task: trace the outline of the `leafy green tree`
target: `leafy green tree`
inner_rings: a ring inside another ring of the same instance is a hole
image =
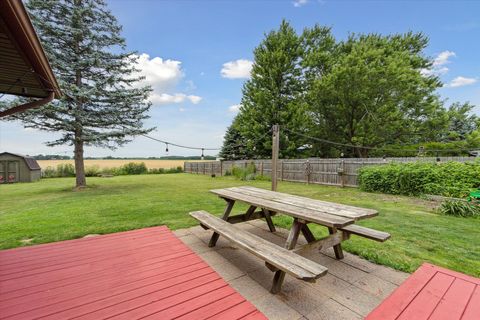
[[[469,103],[461,103],[458,102],[451,104],[446,113],[448,118],[448,135],[443,140],[461,140],[466,139],[468,135],[479,128],[479,123],[480,119],[472,112],[475,106]]]
[[[82,187],[86,185],[84,165],[84,145],[112,148],[129,142],[129,137],[150,132],[143,128],[143,121],[148,118],[147,113],[151,105],[147,100],[151,88],[138,86],[139,78],[135,67],[136,56],[126,50],[125,40],[121,35],[121,28],[116,19],[108,10],[104,1],[100,0],[31,0],[26,4],[32,19],[64,94],[62,98],[44,107],[27,113],[22,119],[26,127],[34,128],[62,134],[59,139],[46,143],[51,146],[68,144],[74,146],[74,151],[76,178],[76,187]]]
[[[427,37],[420,33],[408,33],[401,35],[382,36],[377,34],[359,35],[351,35],[348,39],[337,44],[334,53],[335,58],[329,71],[318,77],[311,77],[307,99],[313,122],[312,135],[339,143],[360,146],[349,148],[316,142],[314,147],[323,155],[329,155],[342,151],[348,156],[367,157],[372,147],[379,147],[411,141],[413,136],[423,134],[418,130],[442,107],[435,91],[442,84],[435,75],[426,76],[421,71],[432,66],[432,61],[423,55],[423,50],[428,43]]]
[[[239,124],[238,128],[242,137],[249,141],[249,151],[260,157],[271,156],[271,137],[268,133],[274,124],[278,124],[282,127],[287,127],[291,129],[298,129],[305,124],[305,107],[301,99],[303,93],[301,80],[302,70],[300,64],[302,53],[301,39],[287,21],[282,21],[279,29],[266,34],[265,38],[254,51],[254,62],[251,74],[251,79],[244,84],[241,104]],[[303,144],[298,137],[292,136],[286,131],[282,131],[281,140],[281,156],[286,157],[295,155],[296,149]]]

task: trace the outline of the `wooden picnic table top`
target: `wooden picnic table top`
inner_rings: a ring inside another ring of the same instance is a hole
[[[307,198],[248,186],[236,187],[210,190],[211,192],[222,198],[244,202],[257,207],[284,214],[303,220],[307,222],[311,222],[330,227],[340,228],[353,223],[358,220],[372,217],[378,215],[377,210],[362,208]]]

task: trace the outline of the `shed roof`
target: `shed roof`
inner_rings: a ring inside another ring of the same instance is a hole
[[[47,98],[53,90],[56,98],[61,96],[58,84],[25,8],[20,0],[0,0],[0,93],[5,93],[28,97]]]
[[[38,163],[37,160],[32,157],[24,155],[14,153],[6,152],[2,152],[1,154],[0,152],[0,156],[5,155],[10,155],[19,157],[24,159],[26,163],[30,170],[41,170],[41,168]]]

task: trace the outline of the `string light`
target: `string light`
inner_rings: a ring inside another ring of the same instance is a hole
[[[165,151],[168,155],[169,150],[168,147],[168,143],[166,143],[166,151]]]

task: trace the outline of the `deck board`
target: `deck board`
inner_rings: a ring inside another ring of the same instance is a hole
[[[405,320],[409,319],[426,320],[467,320],[480,319],[480,279],[426,263],[424,264],[371,313],[367,316],[366,320]]]
[[[0,251],[0,318],[9,320],[42,318],[47,319],[67,319],[71,318],[86,319],[136,319],[145,317],[159,319],[204,319],[208,318],[229,319],[266,319],[253,305],[233,289],[207,264],[180,240],[167,227],[154,227],[119,233]]]

